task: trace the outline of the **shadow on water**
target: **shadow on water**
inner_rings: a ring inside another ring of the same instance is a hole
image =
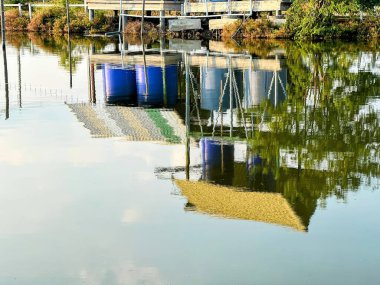
[[[46,51],[59,54],[62,67],[69,68],[68,57],[71,56],[73,73],[77,63],[88,55],[88,102],[68,103],[69,107],[94,137],[127,137],[131,140],[141,141],[145,140],[184,144],[186,164],[171,168],[156,168],[157,177],[173,179],[187,200],[186,209],[229,218],[255,220],[288,226],[300,230],[307,230],[313,215],[318,206],[324,207],[327,198],[332,197],[346,201],[348,192],[357,190],[364,184],[376,187],[371,181],[380,176],[379,158],[380,62],[379,48],[375,46],[364,47],[349,43],[321,44],[298,44],[286,42],[260,43],[260,48],[251,45],[248,50],[234,49],[217,42],[209,42],[206,46],[201,41],[163,40],[145,45],[143,56],[141,45],[102,39],[96,42],[85,39],[71,39],[69,50],[61,47],[68,44],[65,38],[47,38],[30,36],[29,46],[37,45]],[[97,80],[101,80],[102,90],[96,90]]]

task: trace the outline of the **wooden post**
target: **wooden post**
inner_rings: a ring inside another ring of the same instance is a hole
[[[18,6],[19,16],[22,17],[22,4],[20,3],[18,3]]]
[[[87,0],[84,0],[84,12],[87,13],[88,11]]]
[[[5,30],[5,22],[4,5],[4,0],[1,0],[1,30],[2,42],[3,52],[5,49],[5,43],[6,39]]]
[[[28,3],[28,10],[29,18],[31,21],[32,17],[32,7],[31,3]]]

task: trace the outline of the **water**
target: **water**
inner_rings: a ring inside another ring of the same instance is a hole
[[[233,51],[217,42],[171,41],[160,46],[172,50],[161,55],[159,42],[146,45],[148,93],[140,43],[128,45],[135,53],[121,56],[117,39],[71,39],[71,57],[65,37],[17,36],[8,38],[7,55],[9,86],[8,101],[5,90],[4,67],[2,63],[0,90],[0,284],[327,284],[376,284],[380,277],[377,268],[380,261],[379,174],[380,48],[346,43],[297,45],[289,42],[257,42],[245,50]],[[107,67],[119,75],[110,75],[105,73]]]

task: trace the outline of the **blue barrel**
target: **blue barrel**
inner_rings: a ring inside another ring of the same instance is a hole
[[[202,152],[202,179],[204,180],[226,185],[231,185],[233,181],[234,173],[234,145],[230,144],[222,143],[208,138],[204,138],[200,141]]]
[[[131,69],[123,69],[120,65],[104,64],[102,70],[103,80],[104,92],[106,103],[115,104],[130,104],[135,102],[136,98],[136,74],[135,70]]]
[[[232,108],[236,108],[237,104],[237,97],[242,98],[243,94],[243,75],[241,70],[233,70],[234,80],[238,91],[237,95],[234,86],[231,99],[230,92],[230,81],[226,84],[228,73],[228,69],[216,68],[209,68],[203,67],[201,70],[201,108],[205,110],[214,111],[219,111],[220,98],[222,91],[223,93],[220,111],[225,111],[231,107],[230,102],[232,98]]]
[[[178,96],[178,67],[175,65],[169,65],[164,68],[150,66],[146,67],[147,73],[148,84],[149,94],[146,94],[145,74],[143,66],[136,66],[137,99],[139,106],[156,107],[163,107],[161,106],[172,108],[176,105]],[[165,79],[166,90],[166,94],[164,94],[164,81]],[[163,71],[165,71],[165,77],[164,79]]]

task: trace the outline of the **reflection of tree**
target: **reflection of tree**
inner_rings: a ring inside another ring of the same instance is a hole
[[[378,142],[380,141],[379,115],[366,104],[380,92],[380,77],[370,71],[358,72],[353,64],[369,58],[369,53],[362,53],[352,49],[351,45],[332,47],[315,44],[305,46],[288,45],[287,58],[290,79],[287,89],[288,99],[276,109],[266,102],[251,111],[261,114],[266,111],[265,125],[269,126],[270,132],[255,131],[249,141],[251,151],[262,158],[262,164],[251,170],[252,188],[267,191],[281,192],[290,202],[300,216],[306,219],[312,215],[319,199],[323,202],[325,198],[334,195],[339,198],[345,199],[348,190],[355,191],[366,180],[380,175]],[[272,176],[275,182],[270,184],[267,179]],[[293,163],[289,163],[289,157],[293,157]]]
[[[69,57],[68,42],[67,37],[50,35],[46,35],[34,34],[32,33],[28,35],[32,43],[37,46],[44,51],[50,54],[54,54],[59,56],[59,64],[67,70],[70,68]],[[108,38],[106,39],[100,38],[92,39],[80,37],[71,37],[70,41],[71,41],[72,63],[73,71],[75,71],[77,64],[81,62],[83,55],[91,45],[97,49],[102,48],[113,40]]]

